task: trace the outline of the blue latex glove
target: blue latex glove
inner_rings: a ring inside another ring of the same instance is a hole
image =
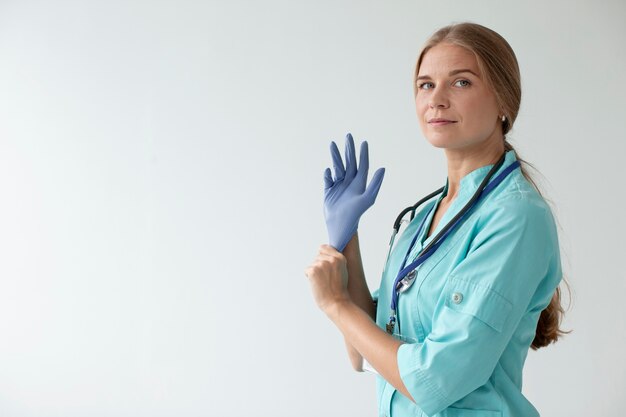
[[[346,137],[345,156],[345,169],[339,150],[333,140],[330,147],[334,169],[335,177],[332,177],[330,168],[326,168],[324,175],[325,188],[324,193],[324,210],[329,239],[329,244],[339,251],[343,250],[357,230],[359,219],[366,210],[373,205],[383,180],[385,169],[380,167],[374,174],[369,186],[366,188],[367,177],[369,168],[368,145],[366,141],[362,142],[360,149],[360,162],[357,170],[354,140],[349,132]]]

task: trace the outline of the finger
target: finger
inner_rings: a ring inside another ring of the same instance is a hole
[[[357,173],[355,179],[356,184],[358,191],[362,193],[365,189],[365,185],[366,185],[369,167],[368,145],[367,141],[363,141],[360,147],[359,164]]]
[[[385,168],[379,168],[374,174],[370,183],[364,193],[365,196],[370,205],[373,205],[377,196],[383,180],[385,172]]]
[[[335,182],[343,179],[345,175],[345,171],[342,159],[339,151],[335,142],[333,140],[330,146],[331,154],[335,176]]]
[[[342,254],[336,249],[332,246],[327,244],[324,244],[320,246],[319,250],[319,254],[329,255],[333,256],[340,255]]]
[[[325,253],[319,253],[316,259],[317,266],[321,267],[330,263],[334,263],[335,259],[332,255]]]
[[[310,278],[311,278],[316,275],[317,272],[322,268],[323,268],[323,262],[318,258],[317,258],[306,268],[305,273],[305,275]]]
[[[346,163],[346,178],[353,179],[356,173],[356,161],[355,148],[354,141],[352,136],[349,132],[346,137],[345,153]]]
[[[324,172],[324,189],[326,190],[330,188],[334,185],[330,168],[326,168]]]

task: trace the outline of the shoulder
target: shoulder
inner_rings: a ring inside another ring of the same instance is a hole
[[[455,275],[495,290],[509,300],[514,300],[520,292],[537,288],[540,282],[545,279],[552,283],[560,280],[560,265],[559,244],[555,223],[549,206],[540,194],[520,173],[508,181],[502,183],[503,188],[494,190],[477,210],[473,228],[468,235],[467,251],[463,260],[455,269]],[[520,289],[520,285],[527,289]]]
[[[519,171],[514,174],[493,191],[493,195],[489,195],[484,203],[479,209],[475,232],[485,235],[502,234],[509,236],[513,242],[522,238],[534,244],[543,244],[553,247],[558,247],[558,240],[555,220],[549,205],[541,195]]]
[[[506,220],[513,221],[520,220],[542,221],[548,223],[554,223],[552,212],[548,204],[538,191],[534,187],[518,170],[494,191],[492,195],[488,197],[481,210],[481,216],[482,220],[486,220],[492,216],[496,216]]]

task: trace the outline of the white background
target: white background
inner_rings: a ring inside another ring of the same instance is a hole
[[[371,168],[386,166],[387,174],[375,206],[361,219],[360,232],[366,272],[372,290],[378,285],[393,219],[400,210],[445,183],[446,168],[443,154],[426,143],[420,132],[413,105],[411,77],[419,47],[435,29],[452,22],[470,20],[495,29],[511,43],[521,64],[524,103],[510,138],[522,157],[537,166],[559,222],[564,269],[573,290],[573,304],[563,325],[575,331],[554,346],[528,354],[523,391],[545,416],[622,416],[626,389],[626,288],[624,272],[624,184],[626,65],[626,7],[622,1],[436,1],[221,1],[129,1],[1,1],[0,12],[0,416],[376,416],[374,377],[351,371],[340,334],[315,307],[303,272],[326,237],[322,211],[322,171],[330,162],[328,143],[352,131],[357,141],[369,140]]]

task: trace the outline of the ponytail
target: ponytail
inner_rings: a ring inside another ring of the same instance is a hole
[[[559,338],[572,331],[564,331],[559,327],[565,311],[561,304],[561,294],[560,287],[557,288],[548,306],[541,312],[534,339],[531,345],[532,350],[536,350],[540,348],[556,342]],[[566,280],[565,282],[567,286],[568,285]]]

